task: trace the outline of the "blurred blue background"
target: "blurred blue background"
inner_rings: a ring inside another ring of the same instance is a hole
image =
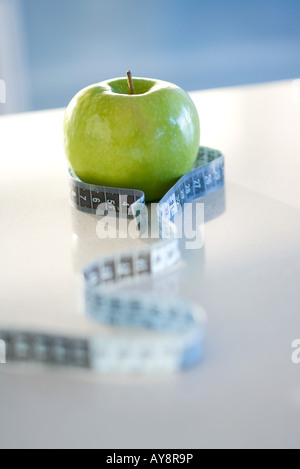
[[[77,91],[88,84],[125,74],[129,67],[135,76],[144,76],[164,79],[190,90],[245,84],[300,77],[300,0],[153,0],[146,2],[136,0],[0,0],[0,77],[7,82],[7,104],[2,106],[2,112],[14,112],[65,106]]]

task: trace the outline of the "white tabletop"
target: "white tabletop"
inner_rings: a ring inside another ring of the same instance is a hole
[[[292,341],[300,337],[300,183],[300,150],[299,139],[300,117],[300,82],[295,80],[253,86],[194,92],[192,96],[198,108],[202,127],[201,144],[222,150],[226,156],[226,187],[205,200],[205,247],[197,251],[185,251],[183,267],[158,280],[146,283],[143,289],[174,294],[197,302],[207,310],[209,320],[205,360],[200,365],[187,372],[166,376],[110,378],[89,373],[0,365],[0,448],[78,447],[121,448],[300,447],[299,423],[300,413],[300,365],[292,364]],[[16,323],[23,327],[40,324],[51,329],[65,330],[72,327],[85,328],[84,318],[79,315],[80,301],[77,272],[86,261],[103,252],[124,250],[136,246],[132,240],[106,240],[100,247],[93,232],[93,224],[87,215],[78,214],[76,222],[87,227],[87,233],[75,239],[72,226],[72,211],[69,205],[65,160],[61,146],[63,110],[0,117],[0,151],[3,167],[0,174],[1,256],[0,281],[0,324]]]

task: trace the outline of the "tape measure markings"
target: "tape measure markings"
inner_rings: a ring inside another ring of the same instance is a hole
[[[0,329],[0,338],[6,343],[6,356],[8,362],[32,362],[58,366],[86,368],[105,373],[121,373],[171,371],[182,369],[193,365],[202,358],[205,329],[205,314],[201,307],[173,298],[149,296],[138,293],[116,291],[116,287],[130,283],[146,276],[152,277],[161,274],[180,261],[181,255],[174,222],[176,215],[184,208],[184,204],[191,202],[224,186],[224,158],[221,152],[201,146],[194,169],[182,177],[165,195],[158,204],[157,211],[160,237],[163,238],[152,246],[131,252],[103,257],[94,261],[83,269],[83,279],[86,316],[96,323],[113,325],[122,330],[122,335],[116,333],[109,336],[99,334],[95,337],[69,337],[39,332]],[[123,189],[92,185],[81,182],[70,169],[71,204],[77,209],[90,214],[105,215],[110,212],[131,219],[135,219],[142,232],[147,226],[144,192],[132,189]],[[152,331],[149,337],[144,335],[145,330]]]

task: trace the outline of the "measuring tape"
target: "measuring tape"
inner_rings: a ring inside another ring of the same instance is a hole
[[[71,334],[62,336],[57,334],[31,330],[26,331],[9,328],[0,328],[0,340],[4,341],[7,363],[21,362],[89,369],[104,373],[138,373],[174,371],[187,368],[195,364],[202,358],[205,333],[206,314],[201,307],[179,299],[164,297],[146,296],[140,293],[118,291],[119,287],[144,278],[161,275],[180,261],[181,255],[174,222],[177,214],[181,213],[185,205],[224,186],[224,157],[220,151],[200,146],[198,157],[193,170],[182,177],[166,194],[158,204],[157,211],[160,239],[156,244],[134,251],[102,257],[84,267],[82,274],[85,314],[93,322],[116,327],[113,332],[104,328],[102,333],[88,334],[78,337]],[[117,216],[135,220],[138,228],[142,233],[147,227],[147,221],[144,193],[137,190],[112,188],[87,184],[79,180],[70,169],[69,174],[70,183],[71,205],[82,212],[99,215],[106,215],[110,212]]]

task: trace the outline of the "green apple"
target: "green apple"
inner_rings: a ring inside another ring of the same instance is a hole
[[[101,82],[88,87],[79,92],[71,101],[66,111],[64,121],[64,142],[65,152],[71,167],[77,176],[86,183],[114,187],[144,190],[147,202],[160,199],[180,177],[192,169],[198,154],[200,134],[199,117],[194,104],[188,94],[176,85],[164,81],[142,78],[131,79],[130,74],[128,80],[124,77]]]

